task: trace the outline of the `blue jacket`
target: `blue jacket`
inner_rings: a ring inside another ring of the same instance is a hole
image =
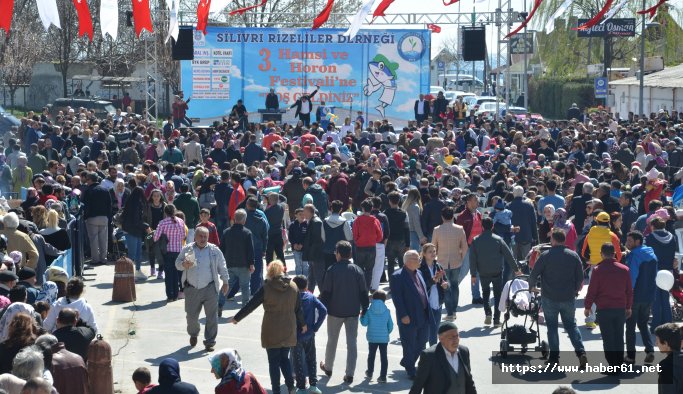
[[[632,285],[634,290],[633,299],[633,303],[644,303],[653,304],[656,286],[655,281],[657,270],[657,257],[651,247],[647,246],[640,246],[630,251],[626,258],[627,265],[630,271]]]
[[[510,202],[507,207],[512,213],[512,226],[520,226],[520,231],[514,235],[517,243],[530,243],[533,241],[538,241],[538,227],[536,223],[536,212],[533,206],[520,197],[516,197]]]
[[[361,325],[368,327],[367,330],[366,337],[369,343],[376,343],[385,344],[389,342],[389,335],[393,330],[393,323],[389,309],[382,300],[373,300],[368,310],[360,319]]]
[[[265,160],[265,153],[262,147],[259,146],[254,143],[251,143],[245,147],[244,156],[244,163],[248,165],[252,165],[255,161],[259,162]]]
[[[255,252],[258,251],[262,253],[265,249],[267,245],[268,237],[269,225],[264,213],[259,210],[247,210],[247,216],[245,224],[245,227],[251,231]]]
[[[327,316],[327,309],[313,294],[307,291],[300,292],[301,307],[304,317],[305,324],[307,325],[307,332],[302,334],[299,327],[297,334],[297,340],[307,340],[313,337],[319,329]]]

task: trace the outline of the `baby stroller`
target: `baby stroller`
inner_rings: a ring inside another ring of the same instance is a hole
[[[502,299],[499,308],[504,314],[504,320],[502,325],[500,347],[499,353],[503,358],[507,357],[507,353],[518,349],[523,354],[527,352],[530,345],[537,344],[534,348],[535,351],[540,351],[543,359],[547,358],[549,351],[549,345],[545,340],[541,341],[538,320],[540,309],[540,296],[534,293],[529,291],[528,279],[529,275],[521,275],[507,282],[503,290],[506,297]],[[510,316],[517,317],[524,316],[524,324],[519,324],[509,325]]]
[[[678,278],[670,292],[672,297],[674,301],[672,309],[673,321],[679,321],[683,320],[683,273],[681,273]]]

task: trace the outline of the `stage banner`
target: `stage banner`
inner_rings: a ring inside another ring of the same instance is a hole
[[[361,110],[366,121],[386,118],[393,122],[414,119],[414,103],[420,93],[429,94],[430,30],[362,30],[354,37],[344,37],[345,29],[318,29],[234,28],[209,26],[206,36],[197,30],[194,35],[194,60],[181,62],[181,84],[185,98],[192,97],[187,116],[200,119],[199,124],[208,125],[228,114],[238,99],[242,99],[249,113],[249,121],[259,121],[258,110],[265,108],[265,98],[272,87],[279,97],[280,108],[288,108],[303,94],[310,94],[319,86],[319,90],[313,99],[315,109],[323,100],[326,106],[335,107],[339,126],[348,115],[353,122]],[[293,108],[283,117],[283,121],[292,120],[295,112]]]

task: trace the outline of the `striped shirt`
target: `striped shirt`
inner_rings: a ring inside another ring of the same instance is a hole
[[[159,222],[154,235],[154,241],[157,242],[162,233],[166,235],[168,239],[167,251],[177,253],[181,251],[186,235],[185,225],[182,219],[175,217],[177,218],[165,218]]]

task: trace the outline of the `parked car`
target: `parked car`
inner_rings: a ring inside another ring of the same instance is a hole
[[[94,110],[95,114],[98,118],[105,118],[109,114],[113,115],[116,113],[116,109],[110,101],[102,100],[93,98],[81,97],[77,98],[73,97],[68,97],[66,98],[57,98],[53,104],[49,105],[51,114],[53,118],[61,111],[66,112],[68,107],[72,108],[77,112],[80,107],[90,110]]]
[[[495,100],[494,102],[485,102],[479,105],[475,111],[475,115],[482,115],[486,119],[492,119],[494,114],[496,113],[496,104]],[[505,103],[498,103],[498,109],[502,112],[505,107]]]
[[[527,108],[522,107],[518,107],[510,106],[510,113],[518,120],[525,120],[526,116],[529,112]],[[535,113],[530,114],[531,119],[538,121],[544,120],[541,114]],[[506,108],[502,107],[500,111],[501,117],[505,116],[507,112]]]
[[[4,108],[0,106],[0,133],[4,133],[10,130],[14,126],[19,127],[21,123],[15,116],[8,112],[6,112]]]

